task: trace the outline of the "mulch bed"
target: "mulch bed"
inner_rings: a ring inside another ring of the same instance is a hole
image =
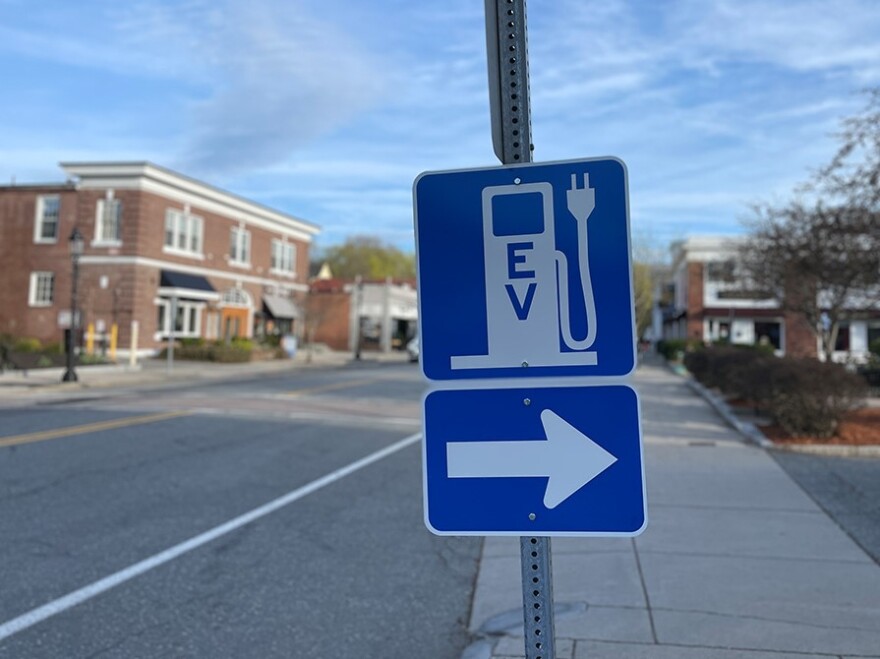
[[[778,426],[772,425],[759,426],[759,428],[768,439],[780,444],[818,444],[841,445],[880,445],[880,408],[862,408],[848,413],[842,421],[835,436],[830,438],[798,437],[788,436],[783,429]]]
[[[848,412],[840,424],[835,436],[830,438],[802,437],[793,437],[789,435],[778,425],[770,424],[757,426],[762,433],[773,442],[781,444],[819,444],[842,445],[880,445],[880,408],[874,407],[866,407]],[[733,399],[726,402],[733,408],[745,409],[751,409],[755,406],[751,401],[740,399]]]

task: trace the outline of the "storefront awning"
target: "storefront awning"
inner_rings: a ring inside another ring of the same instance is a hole
[[[161,270],[159,295],[165,297],[176,297],[189,299],[218,300],[220,296],[211,284],[204,276],[168,270]]]
[[[299,308],[293,301],[288,298],[274,295],[264,295],[263,300],[264,306],[267,312],[275,319],[296,319],[301,318],[302,314]]]

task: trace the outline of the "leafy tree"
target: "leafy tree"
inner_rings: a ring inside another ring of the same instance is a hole
[[[633,235],[632,249],[633,253],[633,289],[637,340],[641,338],[652,324],[657,282],[663,279],[665,269],[662,264],[664,260],[664,249],[660,247],[660,243],[652,236],[649,230],[643,229]]]
[[[830,355],[834,348],[841,323],[847,319],[852,310],[876,304],[880,290],[880,90],[872,90],[867,108],[861,114],[845,119],[839,136],[841,145],[829,164],[818,172],[813,182],[801,189],[811,200],[798,199],[782,206],[760,205],[753,208],[752,231],[741,252],[741,261],[750,280],[749,285],[771,292],[785,310],[801,315],[819,339],[824,355]]]
[[[636,336],[640,339],[652,324],[654,299],[654,281],[651,264],[636,262],[633,265],[633,283],[636,329]]]
[[[404,252],[395,246],[384,243],[378,238],[362,235],[348,238],[343,244],[327,247],[316,260],[318,264],[327,262],[334,276],[345,279],[352,279],[359,275],[367,279],[382,279],[390,276],[396,279],[415,279],[415,259],[414,254]]]

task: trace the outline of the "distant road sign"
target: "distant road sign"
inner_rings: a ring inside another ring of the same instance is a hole
[[[523,386],[518,381],[515,386],[485,386],[481,388],[433,390],[424,399],[425,516],[428,527],[438,534],[517,535],[636,535],[645,527],[646,513],[638,402],[635,390],[625,385],[569,386]]]
[[[414,185],[422,360],[423,372],[431,380],[576,376],[625,376],[635,367],[635,344],[626,176],[624,164],[616,159],[583,160],[421,174]]]

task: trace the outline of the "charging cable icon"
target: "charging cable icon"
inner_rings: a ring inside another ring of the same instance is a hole
[[[590,273],[587,223],[595,208],[595,190],[590,186],[589,175],[584,172],[580,186],[575,173],[571,178],[571,186],[566,192],[567,212],[576,223],[577,249],[575,263],[571,264],[567,255],[557,248],[552,184],[543,182],[485,187],[482,192],[482,207],[487,325],[487,354],[451,356],[452,370],[464,369],[533,366],[577,366],[598,364],[597,352],[591,350],[597,335],[597,316]],[[586,336],[576,339],[572,327],[572,303],[569,278],[572,267],[577,268],[585,315]]]

